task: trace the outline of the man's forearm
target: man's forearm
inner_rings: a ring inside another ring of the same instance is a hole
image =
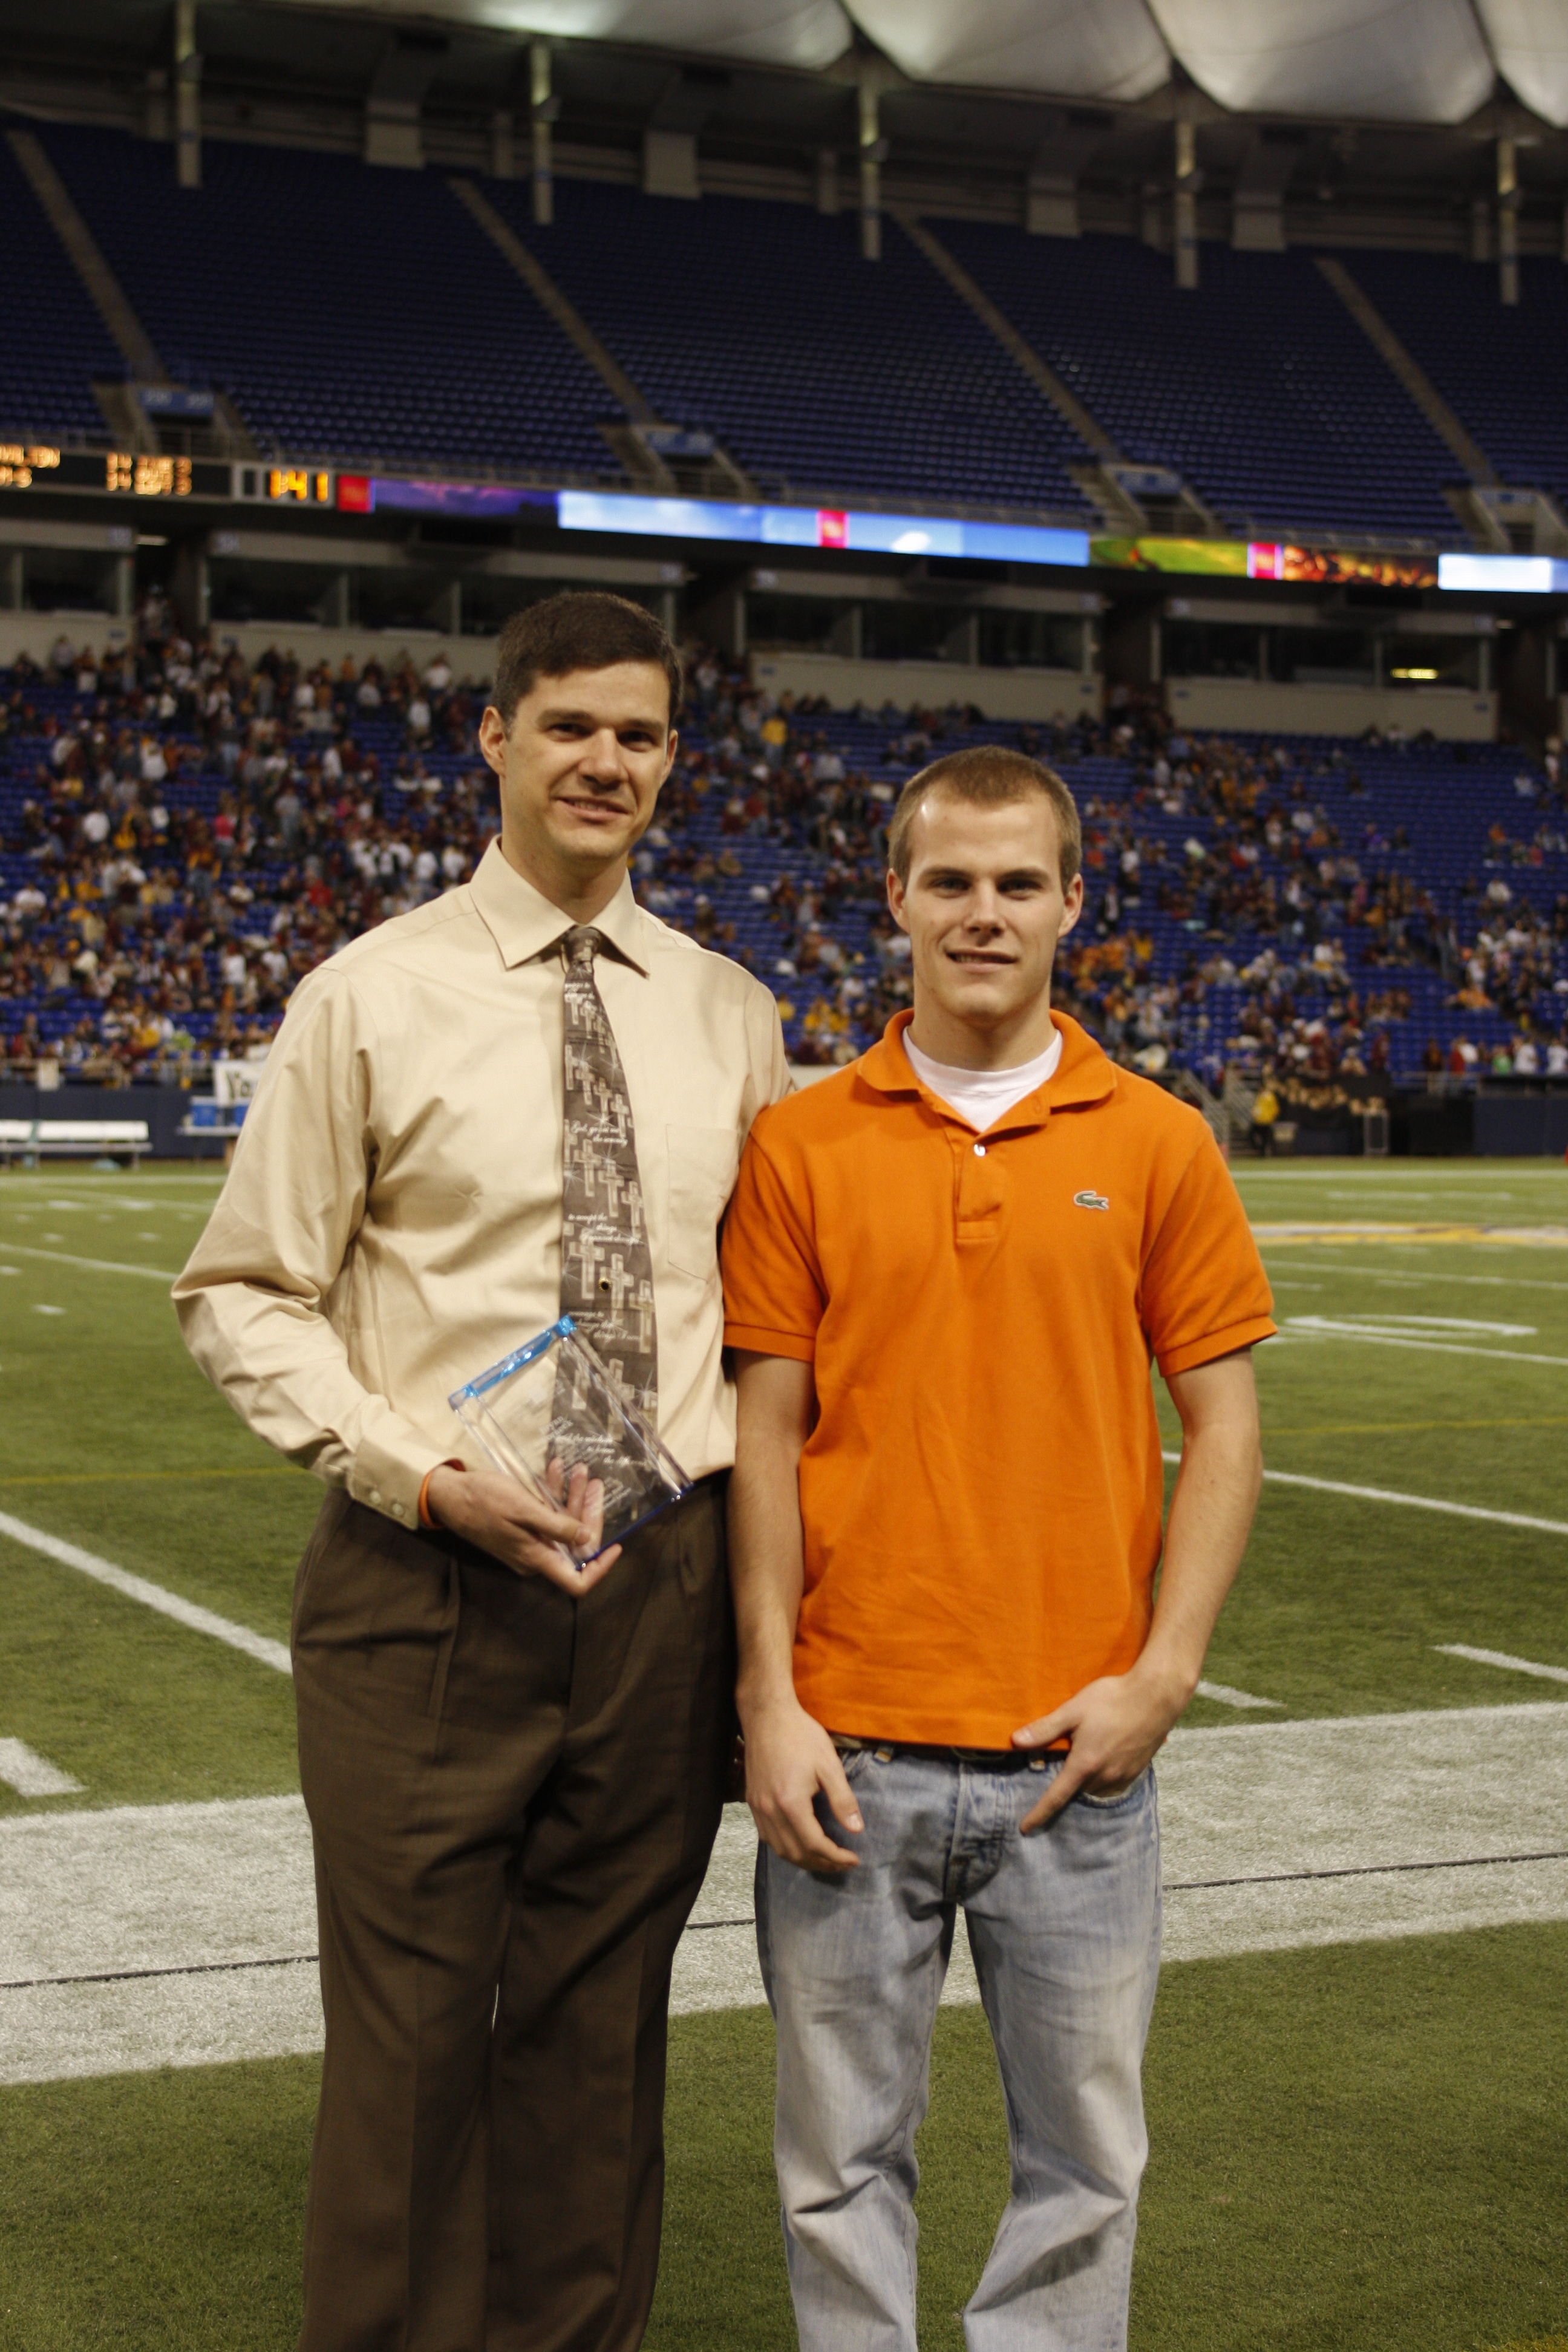
[[[1261,1484],[1261,1454],[1255,1428],[1219,1422],[1186,1434],[1170,1513],[1152,1622],[1138,1671],[1166,1683],[1184,1706],[1198,1681],[1217,1617],[1242,1560]]]
[[[737,1702],[743,1721],[749,1711],[793,1693],[793,1645],[804,1584],[804,1546],[798,1498],[798,1454],[785,1440],[771,1435],[742,1445],[731,1486],[729,1506],[730,1546],[739,1650]]]
[[[843,1829],[857,1836],[864,1825],[828,1734],[801,1706],[793,1684],[794,1641],[804,1589],[804,1541],[799,1496],[799,1462],[811,1422],[813,1390],[811,1367],[788,1360],[742,1355],[739,1363],[739,1423],[736,1467],[730,1490],[730,1548],[740,1652],[737,1703],[746,1743],[747,1796],[763,1839],[784,1861],[836,1875],[858,1867],[856,1857],[827,1835],[815,1808],[824,1799]]]

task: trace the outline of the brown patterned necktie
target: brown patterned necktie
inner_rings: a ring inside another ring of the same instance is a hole
[[[627,1397],[655,1422],[658,1403],[657,1342],[652,1271],[631,1107],[619,1053],[595,981],[594,954],[605,943],[598,929],[579,925],[567,932],[560,943],[564,965],[564,1122],[561,1304],[603,1358]]]

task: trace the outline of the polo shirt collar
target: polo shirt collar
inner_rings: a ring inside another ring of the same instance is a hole
[[[546,953],[574,927],[574,921],[505,859],[498,836],[486,850],[468,885],[472,904],[493,938],[508,970]],[[647,977],[648,968],[647,944],[642,933],[644,919],[635,898],[628,870],[611,901],[595,919],[592,928],[599,931],[618,959]]]
[[[1026,1124],[1047,1116],[1051,1110],[1105,1100],[1116,1091],[1117,1071],[1099,1045],[1076,1020],[1054,1009],[1051,1019],[1062,1036],[1062,1052],[1056,1071],[1044,1086],[1020,1099],[996,1125]],[[914,1016],[907,1008],[893,1015],[881,1039],[860,1058],[857,1074],[884,1097],[911,1096],[926,1099],[945,1117],[952,1116],[951,1109],[918,1080],[901,1041]]]

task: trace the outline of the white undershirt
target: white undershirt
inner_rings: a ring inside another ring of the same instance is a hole
[[[984,1132],[1019,1101],[1052,1078],[1061,1057],[1063,1039],[1060,1030],[1053,1030],[1052,1043],[1045,1052],[1026,1063],[996,1069],[976,1070],[941,1065],[917,1047],[906,1029],[901,1036],[905,1053],[914,1073],[925,1087],[980,1132]]]

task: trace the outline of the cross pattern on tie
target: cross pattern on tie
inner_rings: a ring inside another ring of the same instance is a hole
[[[657,1342],[652,1271],[631,1108],[619,1053],[594,976],[594,960],[604,936],[592,927],[577,926],[561,942],[564,973],[563,1092],[563,1173],[561,1304],[604,1359],[623,1391],[652,1420],[658,1412]]]

